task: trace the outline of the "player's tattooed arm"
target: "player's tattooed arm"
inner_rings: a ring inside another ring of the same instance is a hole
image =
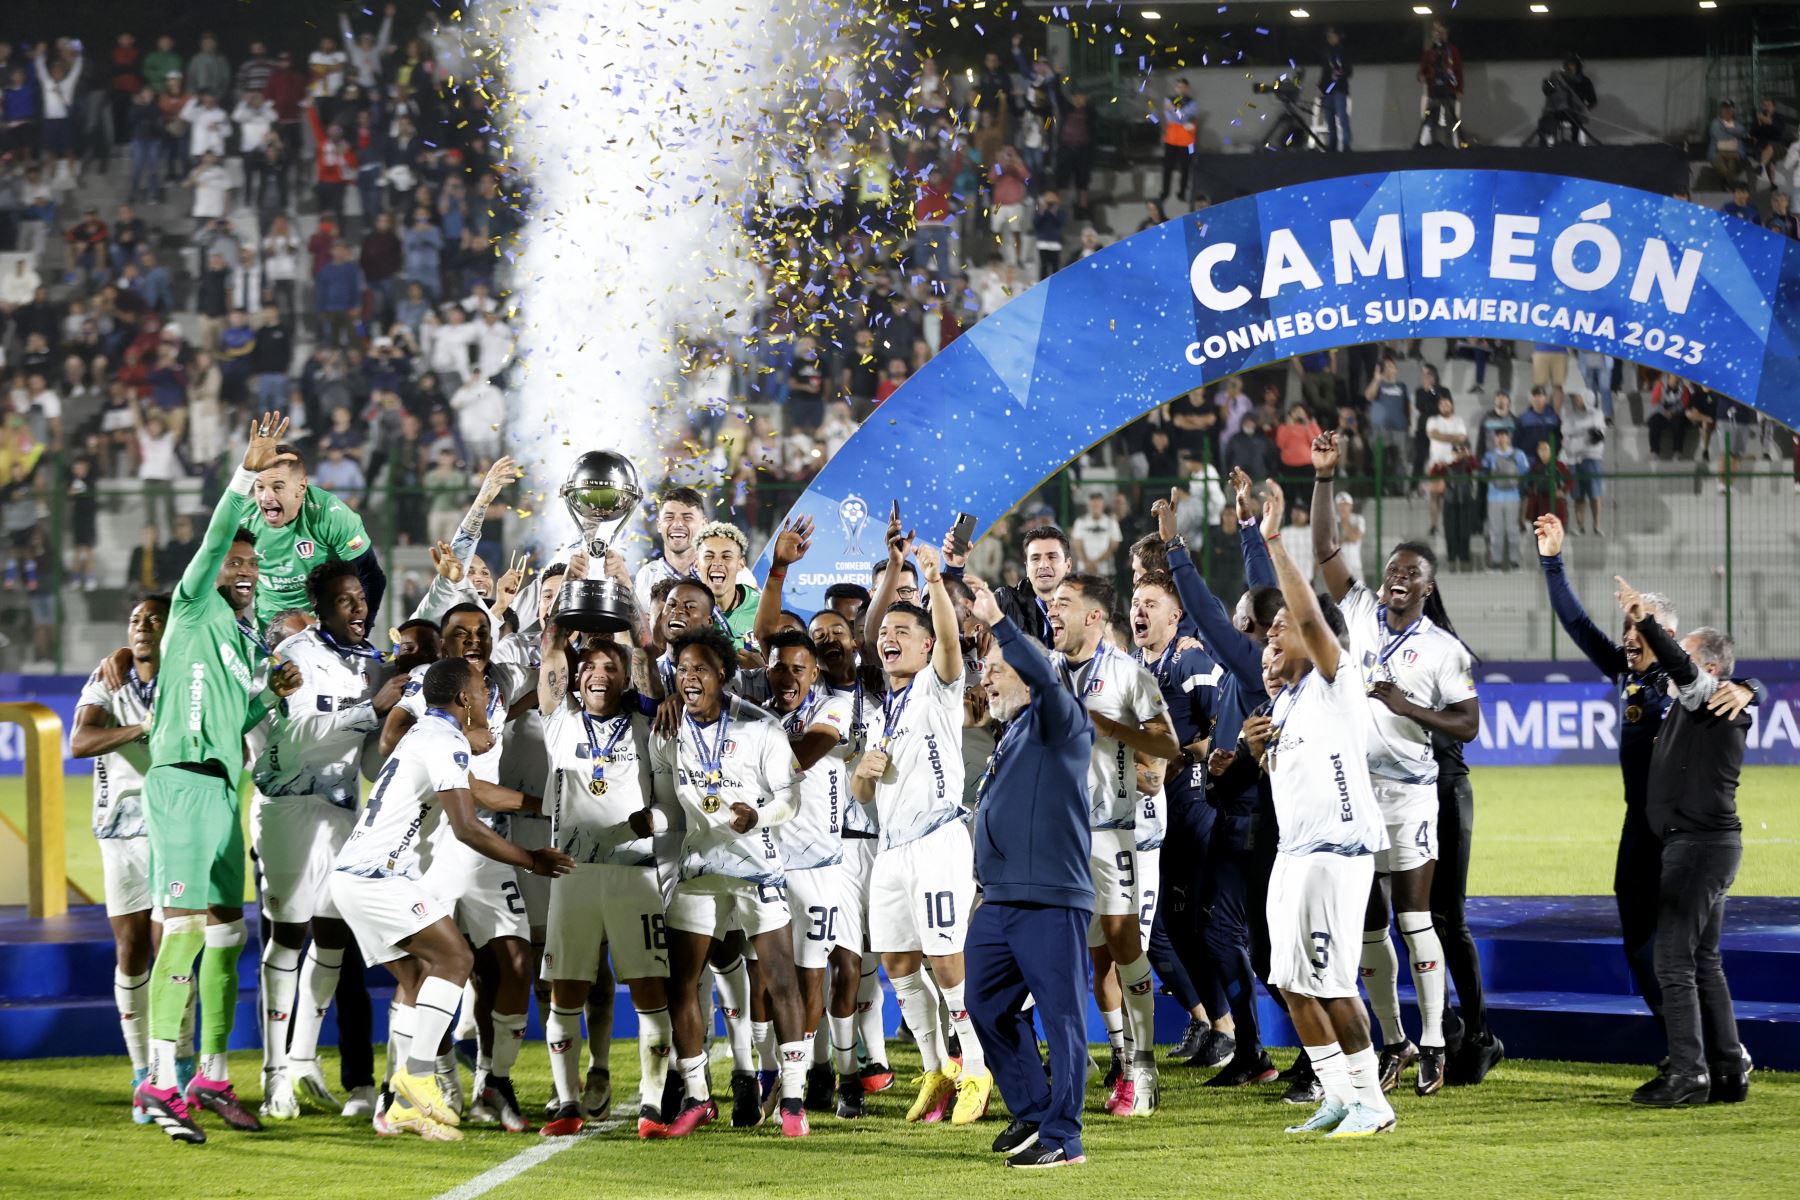
[[[547,718],[560,708],[569,690],[571,670],[567,653],[568,634],[552,619],[546,626],[542,638],[542,653],[536,698],[539,714]]]

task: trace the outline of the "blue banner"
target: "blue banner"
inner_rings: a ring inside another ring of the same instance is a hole
[[[1327,180],[1230,201],[1147,229],[1053,275],[970,328],[886,401],[829,461],[792,510],[816,522],[814,548],[786,579],[789,607],[815,609],[834,580],[867,581],[891,501],[899,500],[906,525],[936,543],[961,511],[974,513],[984,529],[1084,450],[1167,399],[1235,373],[1300,354],[1361,342],[1454,335],[1550,342],[1662,367],[1753,405],[1791,427],[1800,423],[1800,243],[1694,204],[1596,181],[1525,173],[1453,170],[1400,172]]]

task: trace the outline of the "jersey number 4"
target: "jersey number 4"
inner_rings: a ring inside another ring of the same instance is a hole
[[[384,794],[399,769],[399,760],[390,758],[383,767],[376,778],[374,788],[367,803],[362,824],[366,827],[372,826],[380,809]]]

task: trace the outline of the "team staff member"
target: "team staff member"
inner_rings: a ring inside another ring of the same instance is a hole
[[[1046,646],[1052,645],[1047,612],[1050,600],[1072,566],[1071,544],[1063,531],[1053,526],[1046,525],[1026,529],[1021,539],[1025,564],[1025,579],[1018,586],[999,585],[992,590],[1002,612],[1022,630]],[[953,577],[962,574],[964,559],[946,558],[946,572]],[[890,540],[899,533],[896,520],[890,523]],[[875,613],[885,611],[877,606]]]
[[[1088,777],[1096,728],[1084,705],[1063,686],[1041,648],[1003,613],[992,590],[971,578],[973,616],[992,631],[994,642],[983,667],[990,714],[1005,726],[982,784],[975,824],[975,862],[985,899],[969,923],[966,954],[969,1009],[1013,1119],[992,1145],[1013,1168],[1042,1169],[1083,1162],[1081,1107],[1088,1067],[1082,957],[1095,900],[1091,876]],[[1049,1043],[1050,1079],[1046,1079],[1026,998],[1031,997]]]
[[[253,535],[261,571],[256,598],[256,626],[262,629],[273,615],[287,609],[309,607],[305,581],[310,570],[327,561],[342,560],[355,562],[370,613],[379,612],[387,580],[359,515],[335,495],[308,483],[305,459],[297,448],[283,444],[276,464],[259,472],[254,484],[255,509],[245,523]]]
[[[1742,825],[1734,804],[1751,720],[1740,706],[1722,713],[1705,706],[1729,676],[1735,660],[1731,637],[1717,629],[1698,628],[1677,644],[1626,580],[1617,577],[1619,605],[1667,674],[1676,696],[1657,736],[1645,806],[1650,828],[1663,842],[1654,966],[1663,991],[1668,1067],[1632,1095],[1635,1103],[1663,1107],[1744,1100],[1751,1063],[1740,1040],[1718,948],[1726,898],[1742,859]]]
[[[286,419],[267,412],[253,425],[242,464],[217,504],[199,551],[187,566],[173,595],[162,647],[163,666],[177,686],[157,689],[150,736],[150,768],[145,777],[143,798],[152,874],[152,896],[164,908],[164,934],[150,982],[151,1072],[135,1093],[138,1105],[174,1140],[198,1144],[206,1140],[190,1113],[191,1104],[209,1108],[235,1128],[256,1132],[262,1125],[238,1100],[228,1078],[227,1048],[236,1007],[238,957],[246,938],[242,910],[245,854],[236,782],[244,767],[243,735],[260,722],[275,702],[298,687],[299,673],[288,666],[273,674],[260,695],[255,680],[267,650],[245,619],[256,598],[258,567],[251,536],[240,527],[253,508],[251,493],[257,473],[278,465]],[[178,1090],[176,1044],[197,959],[201,1022],[199,1074]]]
[[[1538,518],[1534,529],[1551,604],[1565,632],[1616,688],[1619,707],[1619,757],[1625,804],[1613,884],[1620,921],[1624,952],[1637,990],[1660,1023],[1664,1010],[1654,959],[1662,845],[1646,817],[1652,758],[1672,698],[1667,673],[1633,623],[1626,622],[1619,642],[1612,641],[1587,614],[1566,577],[1561,556],[1565,530],[1557,516],[1547,514]],[[1645,609],[1671,634],[1677,629],[1678,616],[1668,597],[1648,592],[1638,594]],[[1741,704],[1748,700],[1748,689],[1730,682],[1716,691],[1709,705]]]

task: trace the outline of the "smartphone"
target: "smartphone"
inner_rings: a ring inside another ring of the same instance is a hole
[[[892,500],[892,506],[890,514],[890,524],[897,524],[900,520],[900,507],[897,499]]]
[[[950,535],[950,550],[957,558],[966,557],[970,551],[977,520],[975,514],[959,513]]]

